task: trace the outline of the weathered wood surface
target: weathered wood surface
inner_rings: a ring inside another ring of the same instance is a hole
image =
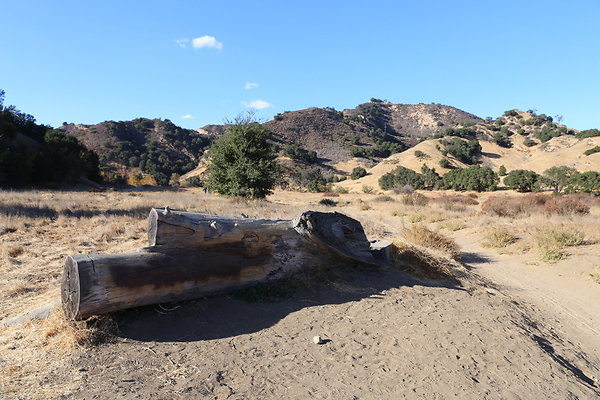
[[[306,212],[294,220],[269,220],[233,218],[168,210],[152,209],[148,223],[148,237],[150,246],[129,254],[113,255],[72,255],[66,258],[62,281],[62,299],[65,315],[70,319],[82,319],[90,316],[148,304],[191,299],[234,290],[257,283],[278,279],[312,266],[327,265],[333,262],[379,264],[370,251],[370,245],[359,222],[340,213]]]

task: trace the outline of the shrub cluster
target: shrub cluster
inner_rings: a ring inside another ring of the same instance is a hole
[[[297,144],[288,144],[284,147],[283,154],[289,157],[294,160],[304,162],[308,164],[315,164],[318,160],[316,151],[312,150],[307,150],[303,148]]]
[[[430,168],[423,164],[420,174],[410,169],[400,166],[389,173],[383,175],[379,180],[379,184],[382,189],[387,190],[392,189],[397,190],[405,186],[409,186],[415,189],[423,189],[427,190],[438,189],[451,189],[459,191],[471,190],[478,191],[490,191],[495,190],[499,181],[498,175],[488,167],[473,166],[468,168],[451,170],[442,177],[438,175],[434,168]]]
[[[579,172],[573,168],[565,166],[556,166],[547,170],[541,175],[529,170],[513,170],[504,179],[504,183],[510,188],[522,192],[549,190],[556,192],[573,193],[581,192],[588,193],[600,193],[600,173],[595,171]]]
[[[482,212],[496,216],[507,217],[516,217],[523,214],[539,213],[543,213],[551,215],[562,215],[585,214],[589,213],[589,207],[584,200],[580,197],[572,195],[554,195],[533,194],[524,196],[496,196],[488,198],[482,205]]]
[[[600,130],[598,129],[587,129],[589,130],[584,130],[577,133],[574,135],[578,138],[584,138],[595,137],[600,136]]]
[[[459,160],[467,164],[474,164],[477,162],[477,158],[481,153],[482,148],[477,140],[470,140],[466,141],[459,138],[453,138],[451,139],[443,139],[439,142],[444,146],[443,155],[450,154]]]

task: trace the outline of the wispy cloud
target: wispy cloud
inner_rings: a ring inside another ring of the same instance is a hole
[[[223,44],[217,40],[214,36],[205,35],[200,37],[192,39],[192,45],[194,49],[209,48],[213,48],[219,50],[223,49]]]
[[[181,118],[182,119],[195,119],[195,117],[191,114],[184,114],[186,115],[182,115]]]
[[[242,102],[243,105],[249,108],[252,108],[258,110],[275,107],[274,106],[274,105],[266,101],[258,99],[247,102]]]
[[[188,38],[182,38],[180,39],[176,39],[175,42],[178,46],[182,48],[186,48],[188,45],[190,41]]]
[[[259,84],[254,82],[247,82],[244,87],[246,90],[250,90],[255,89],[259,87]]]

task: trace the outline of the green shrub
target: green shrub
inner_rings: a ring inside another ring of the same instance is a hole
[[[297,144],[287,144],[284,148],[283,152],[285,156],[287,156],[294,160],[304,162],[310,164],[315,164],[318,160],[316,151],[311,150],[307,150],[303,148]]]
[[[363,185],[362,188],[363,193],[368,194],[370,194],[374,192],[374,188],[371,186],[367,185]]]
[[[361,178],[367,175],[367,171],[362,167],[358,166],[358,167],[353,168],[351,175],[351,179],[354,180],[360,179]]]
[[[594,147],[589,149],[584,152],[584,155],[588,156],[592,154],[600,152],[600,146],[596,146]]]
[[[501,165],[498,170],[498,175],[501,176],[505,176],[507,175],[507,171],[504,165]]]
[[[421,175],[412,170],[399,165],[392,171],[383,175],[379,179],[379,185],[384,190],[399,188],[406,185],[410,185],[415,189],[422,189],[424,185],[423,179]]]
[[[470,140],[466,141],[458,138],[453,138],[449,140],[441,139],[440,143],[444,145],[447,153],[452,155],[461,161],[467,164],[473,164],[477,162],[477,158],[481,153],[481,146],[477,140]]]
[[[278,178],[279,167],[276,161],[276,155],[272,146],[268,141],[270,133],[265,126],[252,120],[251,115],[238,117],[228,128],[228,132],[220,138],[211,146],[209,155],[210,159],[208,178],[207,182],[211,190],[222,195],[252,198],[263,198],[271,192]]]
[[[502,147],[508,148],[512,147],[512,143],[506,134],[500,133],[495,133],[492,140],[493,142]]]
[[[451,167],[449,160],[445,158],[441,158],[443,159],[440,159],[439,164],[442,168],[446,168],[447,169]]]
[[[534,189],[537,182],[539,178],[539,175],[533,171],[527,170],[518,169],[510,172],[504,179],[503,183],[510,188],[518,191],[519,192],[530,192]]]
[[[418,150],[415,150],[414,153],[415,157],[418,157],[416,158],[421,159],[428,158],[428,155],[422,151]]]
[[[577,133],[574,135],[578,138],[584,138],[595,137],[600,136],[600,130],[598,129],[587,129],[589,130],[584,130]]]
[[[529,138],[527,138],[523,141],[523,145],[528,146],[526,147],[531,147],[537,145],[537,142]]]
[[[471,166],[473,167],[452,170],[448,172],[443,176],[439,186],[440,189],[451,189],[461,191],[469,190],[480,191],[491,191],[496,190],[499,179],[497,174],[490,167]]]

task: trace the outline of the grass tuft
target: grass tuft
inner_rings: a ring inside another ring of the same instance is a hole
[[[401,234],[408,242],[425,247],[441,251],[449,255],[450,258],[458,259],[460,254],[460,248],[453,239],[446,236],[439,232],[431,230],[425,226],[420,224],[416,224],[404,229]]]
[[[517,237],[509,230],[505,228],[497,228],[492,230],[491,230],[486,233],[482,242],[482,246],[486,247],[495,248],[501,248],[509,246],[517,241]]]

